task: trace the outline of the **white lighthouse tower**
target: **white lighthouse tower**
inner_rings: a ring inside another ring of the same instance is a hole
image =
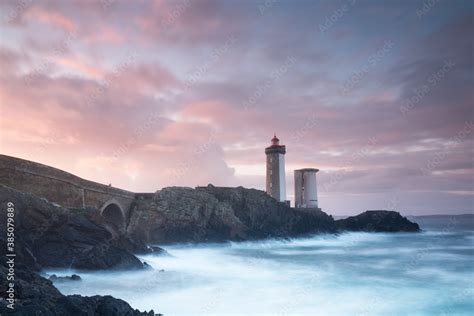
[[[281,202],[286,202],[285,160],[284,156],[286,152],[286,147],[279,144],[279,140],[275,134],[271,141],[271,146],[265,148],[266,160],[266,192],[271,196]]]
[[[295,208],[318,208],[317,187],[316,174],[320,169],[310,168],[303,168],[305,169],[294,170],[295,194]]]

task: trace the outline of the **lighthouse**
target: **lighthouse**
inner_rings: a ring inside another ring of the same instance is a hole
[[[280,145],[279,140],[275,134],[271,141],[271,146],[265,148],[266,160],[266,192],[271,196],[281,202],[286,202],[285,167],[285,161],[284,156],[286,152],[286,148],[285,145]]]
[[[320,170],[315,168],[303,168],[305,169],[294,170],[295,199],[295,208],[318,208],[317,188],[316,173]]]

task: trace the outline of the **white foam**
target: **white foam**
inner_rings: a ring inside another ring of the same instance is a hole
[[[472,244],[465,238],[465,244],[456,245],[457,251],[466,251],[454,262],[449,244],[442,244],[447,240],[436,238],[436,257],[428,251],[422,255],[409,270],[405,269],[403,263],[409,262],[421,247],[433,244],[430,235],[349,233],[337,236],[326,235],[290,240],[268,240],[261,242],[237,242],[221,244],[181,245],[164,247],[172,256],[142,256],[155,270],[148,271],[80,273],[83,282],[63,282],[56,284],[64,294],[111,295],[126,300],[135,308],[142,310],[152,310],[169,315],[361,315],[406,314],[407,310],[422,315],[431,315],[437,304],[449,304],[449,294],[461,290],[471,282],[466,273],[451,269],[446,263],[469,265],[472,258]],[[467,303],[455,308],[474,308],[473,303]],[[71,273],[55,270],[56,274]]]

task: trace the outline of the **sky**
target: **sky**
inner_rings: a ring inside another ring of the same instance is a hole
[[[275,133],[286,148],[286,179],[288,199],[293,199],[293,170],[306,167],[318,168],[318,199],[323,210],[334,215],[351,215],[370,209],[392,209],[407,215],[472,213],[474,209],[473,10],[474,2],[457,0],[393,1],[285,1],[281,0],[231,1],[180,0],[163,1],[74,0],[70,1],[4,0],[0,2],[0,152],[60,168],[84,178],[138,192],[152,192],[167,186],[240,186],[265,189],[265,149]]]

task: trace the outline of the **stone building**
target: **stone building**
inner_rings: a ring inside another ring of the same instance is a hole
[[[320,170],[319,169],[311,168],[303,168],[305,169],[294,170],[295,206],[297,208],[318,208],[317,187],[316,173]]]
[[[271,141],[271,146],[265,148],[266,160],[266,192],[271,196],[279,201],[284,202],[286,201],[286,190],[285,167],[285,161],[284,156],[286,152],[286,148],[285,145],[279,145],[279,140],[275,134]]]

